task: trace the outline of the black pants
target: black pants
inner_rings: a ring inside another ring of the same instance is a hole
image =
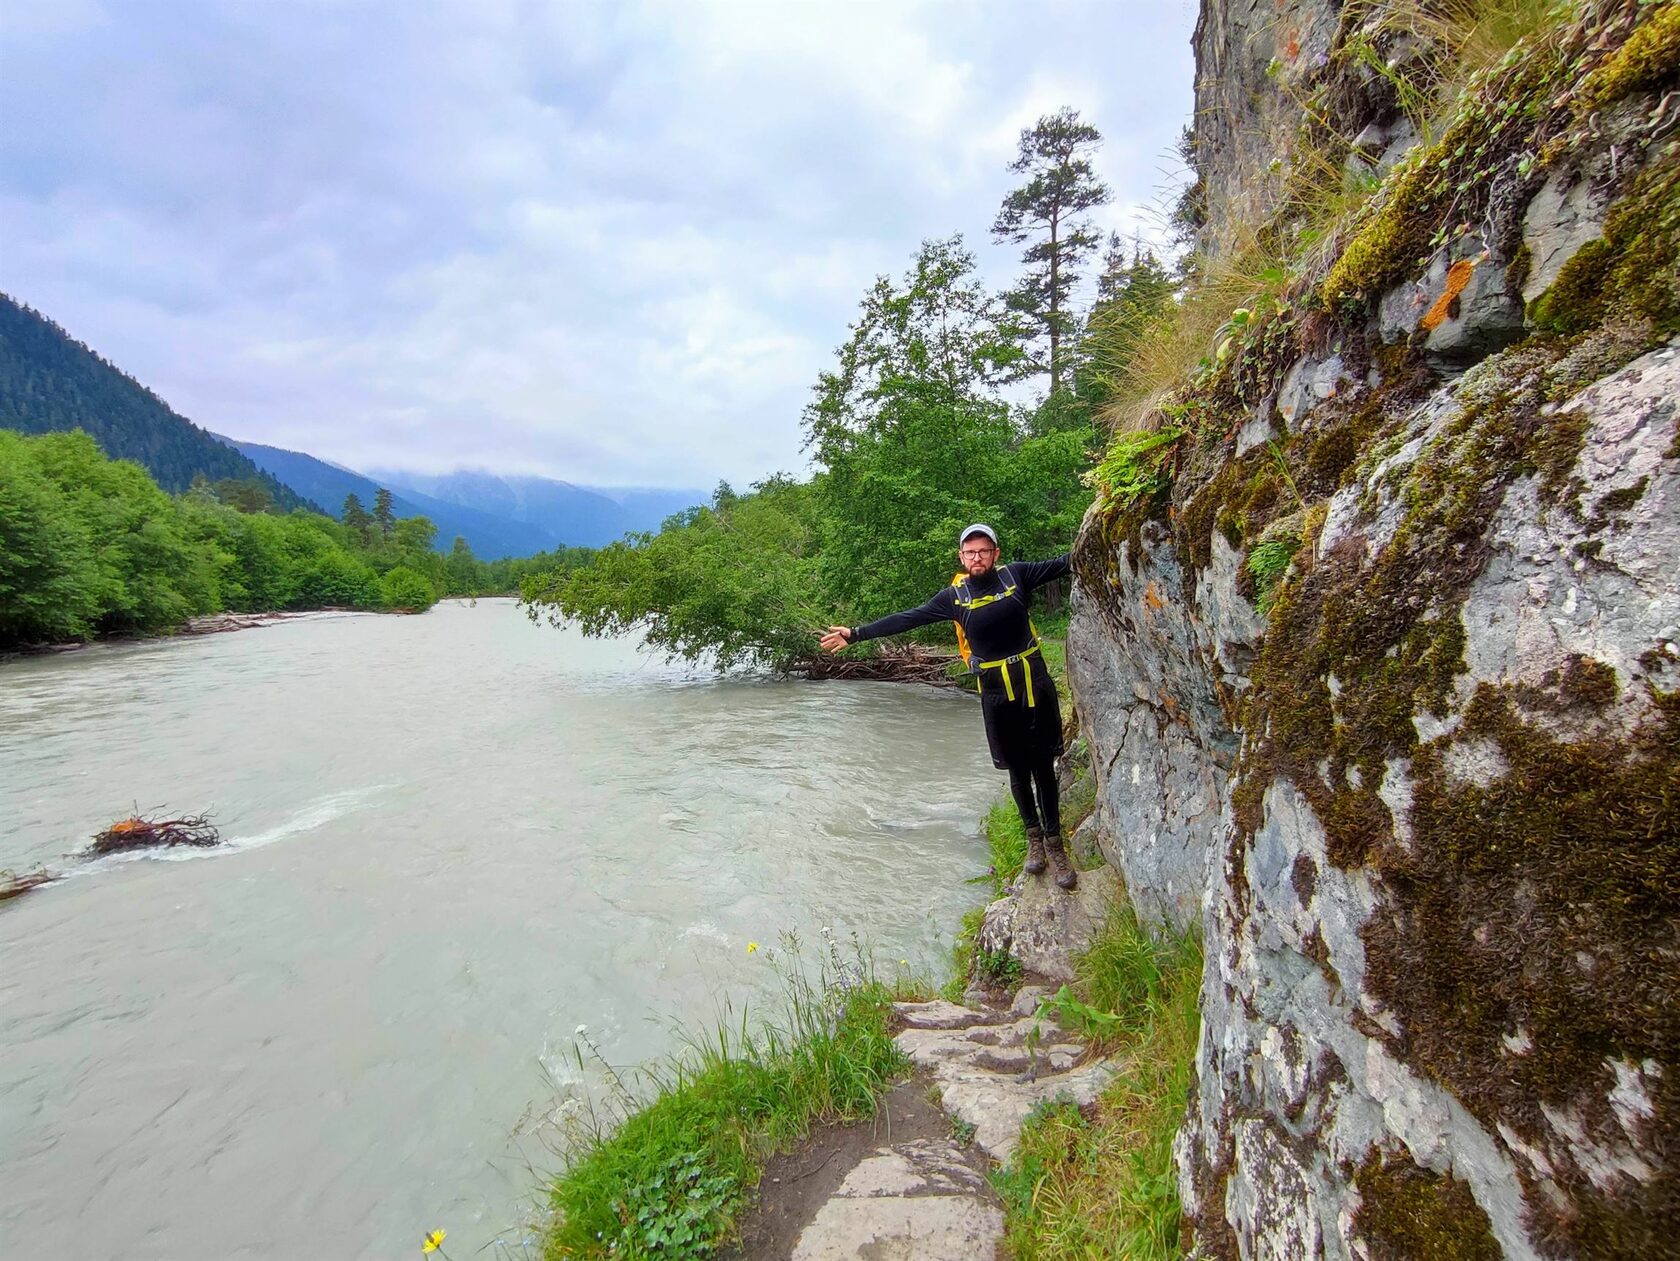
[[[1013,667],[1008,689],[997,671],[987,671],[982,680],[982,705],[989,748],[995,765],[1008,771],[1012,795],[1025,825],[1042,827],[1047,833],[1060,835],[1059,791],[1055,771],[1055,759],[1063,753],[1061,716],[1057,691],[1040,657],[1036,655]],[[1025,670],[1032,670],[1032,705],[1028,705]]]
[[[1011,792],[1024,824],[1029,827],[1041,826],[1047,835],[1060,835],[1059,789],[1053,757],[1047,756],[1029,767],[1008,767]]]

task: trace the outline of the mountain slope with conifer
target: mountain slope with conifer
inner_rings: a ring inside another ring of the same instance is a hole
[[[161,488],[176,493],[187,491],[198,474],[213,482],[227,479],[260,482],[281,510],[314,506],[241,454],[175,411],[158,396],[37,311],[0,292],[0,427],[36,434],[81,428],[96,440],[109,458],[134,460],[146,468]]]

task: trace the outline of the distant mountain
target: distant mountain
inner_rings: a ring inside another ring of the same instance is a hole
[[[657,531],[667,516],[690,505],[710,501],[708,492],[679,489],[630,488],[622,492],[581,486],[549,478],[463,470],[437,476],[383,467],[373,472],[389,486],[537,526],[564,543],[581,546],[602,546],[632,531]]]
[[[711,503],[712,493],[704,490],[639,487],[588,487],[594,492],[612,499],[636,520],[643,523],[634,528],[656,531],[666,518],[695,506]]]
[[[95,438],[109,457],[140,462],[163,489],[183,493],[200,472],[212,482],[226,478],[261,481],[282,510],[313,506],[252,463],[249,459],[171,409],[163,400],[38,312],[0,292],[0,426],[32,434],[81,428]]]
[[[393,491],[393,510],[398,517],[425,516],[437,526],[437,548],[447,552],[457,536],[464,537],[476,556],[485,559],[527,556],[553,548],[559,540],[541,527],[450,503],[416,492],[399,490],[396,485],[373,480],[344,467],[307,454],[226,437],[222,439],[262,469],[299,493],[325,506],[332,516],[340,516],[346,497],[353,492],[370,512],[380,484]]]

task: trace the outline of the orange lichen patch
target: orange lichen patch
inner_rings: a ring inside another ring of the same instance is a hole
[[[1143,602],[1150,610],[1157,611],[1165,607],[1165,601],[1157,588],[1155,581],[1151,580],[1147,585],[1143,594]]]
[[[1453,308],[1454,304],[1469,282],[1477,260],[1463,259],[1453,262],[1448,270],[1444,290],[1420,321],[1421,328],[1427,331],[1433,331],[1454,314]]]

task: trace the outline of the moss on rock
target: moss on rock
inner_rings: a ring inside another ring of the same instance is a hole
[[[1636,92],[1657,90],[1680,80],[1680,4],[1669,0],[1659,0],[1650,15],[1614,54],[1587,76],[1576,96],[1576,109],[1582,113],[1604,108]]]
[[[1459,734],[1416,750],[1410,844],[1387,853],[1383,873],[1404,916],[1377,919],[1366,929],[1369,986],[1407,1031],[1396,1046],[1490,1127],[1501,1124],[1544,1151],[1557,1140],[1543,1107],[1579,1114],[1582,1129],[1612,1144],[1619,1132],[1607,1100],[1618,1082],[1613,1063],[1668,1062],[1680,1039],[1680,1013],[1670,989],[1680,937],[1672,909],[1680,903],[1680,701],[1657,693],[1655,715],[1631,735],[1567,741],[1524,714],[1538,707],[1595,714],[1620,690],[1609,667],[1583,659],[1527,695],[1483,684],[1476,691]],[[1619,1176],[1608,1189],[1553,1159],[1571,1202],[1563,1208],[1541,1193],[1528,1197],[1542,1234],[1573,1255],[1648,1258],[1671,1255],[1662,1216],[1680,1204],[1680,1169],[1660,1167],[1649,1181]],[[1454,741],[1477,741],[1496,748],[1509,770],[1484,786],[1452,776],[1447,762]],[[1680,1084],[1671,1075],[1655,1078],[1654,1115],[1680,1116]]]
[[[1626,194],[1612,206],[1606,217],[1603,238],[1585,243],[1562,269],[1553,285],[1530,305],[1529,318],[1542,331],[1578,333],[1602,324],[1613,314],[1622,319],[1633,317],[1650,323],[1654,341],[1680,330],[1680,144],[1671,141],[1642,171]]]
[[[1403,1157],[1386,1161],[1374,1150],[1359,1169],[1354,1182],[1362,1199],[1353,1221],[1355,1235],[1363,1242],[1370,1261],[1498,1261],[1504,1254],[1492,1233],[1489,1218],[1475,1200],[1466,1184],[1449,1174],[1444,1176],[1423,1169]]]

